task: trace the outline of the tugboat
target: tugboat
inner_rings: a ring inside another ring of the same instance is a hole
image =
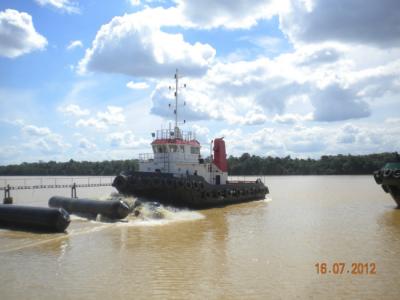
[[[377,184],[380,184],[385,192],[390,194],[396,203],[398,208],[400,208],[400,157],[396,152],[396,162],[390,162],[386,164],[383,168],[374,172],[374,178]]]
[[[139,154],[139,171],[134,171],[122,173],[115,178],[112,185],[117,189],[120,194],[137,196],[143,201],[155,201],[162,204],[193,209],[200,209],[225,206],[231,204],[265,199],[269,191],[260,178],[254,181],[228,181],[228,165],[226,157],[225,143],[223,137],[212,140],[213,148],[213,155],[209,161],[204,160],[200,154],[200,144],[192,132],[183,132],[178,126],[178,69],[175,75],[175,103],[174,107],[175,125],[173,129],[161,130],[152,133],[153,140],[151,144],[153,153]]]

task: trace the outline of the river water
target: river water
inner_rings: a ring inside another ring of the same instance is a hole
[[[181,211],[160,207],[155,212],[150,207],[138,217],[131,216],[123,222],[107,223],[73,216],[66,233],[60,234],[33,233],[0,229],[0,299],[313,299],[398,299],[400,292],[399,278],[400,268],[400,210],[396,210],[394,201],[375,184],[372,176],[268,176],[263,179],[271,191],[266,200],[201,211]],[[15,204],[46,206],[48,198],[53,195],[71,195],[68,189],[11,191]],[[78,197],[108,198],[115,190],[111,187],[78,188]],[[326,262],[326,271],[321,267]]]

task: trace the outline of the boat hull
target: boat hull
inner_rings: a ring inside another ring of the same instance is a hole
[[[396,162],[394,163],[390,163],[386,164],[383,168],[379,170],[374,172],[374,178],[377,184],[381,185],[383,190],[391,195],[393,199],[396,203],[399,209],[400,207],[400,163]]]
[[[159,173],[137,172],[119,175],[113,180],[113,185],[121,194],[130,195],[141,198],[141,200],[156,201],[163,204],[194,209],[200,209],[216,207],[220,207],[233,204],[258,200],[263,200],[268,192],[268,188],[259,180],[252,182],[232,182],[220,185],[212,185],[206,182],[203,177],[190,175],[183,177],[175,177],[171,174]]]

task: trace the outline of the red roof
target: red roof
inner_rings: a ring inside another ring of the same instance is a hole
[[[189,140],[175,139],[156,139],[150,144],[154,145],[167,144],[172,144],[187,145],[196,146],[200,146],[200,144],[197,140],[193,140],[187,141]]]

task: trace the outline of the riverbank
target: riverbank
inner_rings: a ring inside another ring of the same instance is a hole
[[[244,153],[239,157],[229,156],[228,161],[228,173],[233,176],[238,175],[349,175],[368,175],[380,168],[388,162],[395,161],[399,155],[396,153],[383,153],[363,155],[327,155],[317,159],[313,159],[309,158],[305,159],[287,157],[265,157]],[[115,160],[98,162],[80,161],[75,161],[71,159],[67,162],[57,162],[53,161],[45,162],[24,163],[4,166],[0,166],[0,176],[46,176],[50,175],[61,176],[102,176],[106,175],[111,176],[119,174],[122,171],[137,170],[138,166],[138,160],[134,159],[128,160]]]

